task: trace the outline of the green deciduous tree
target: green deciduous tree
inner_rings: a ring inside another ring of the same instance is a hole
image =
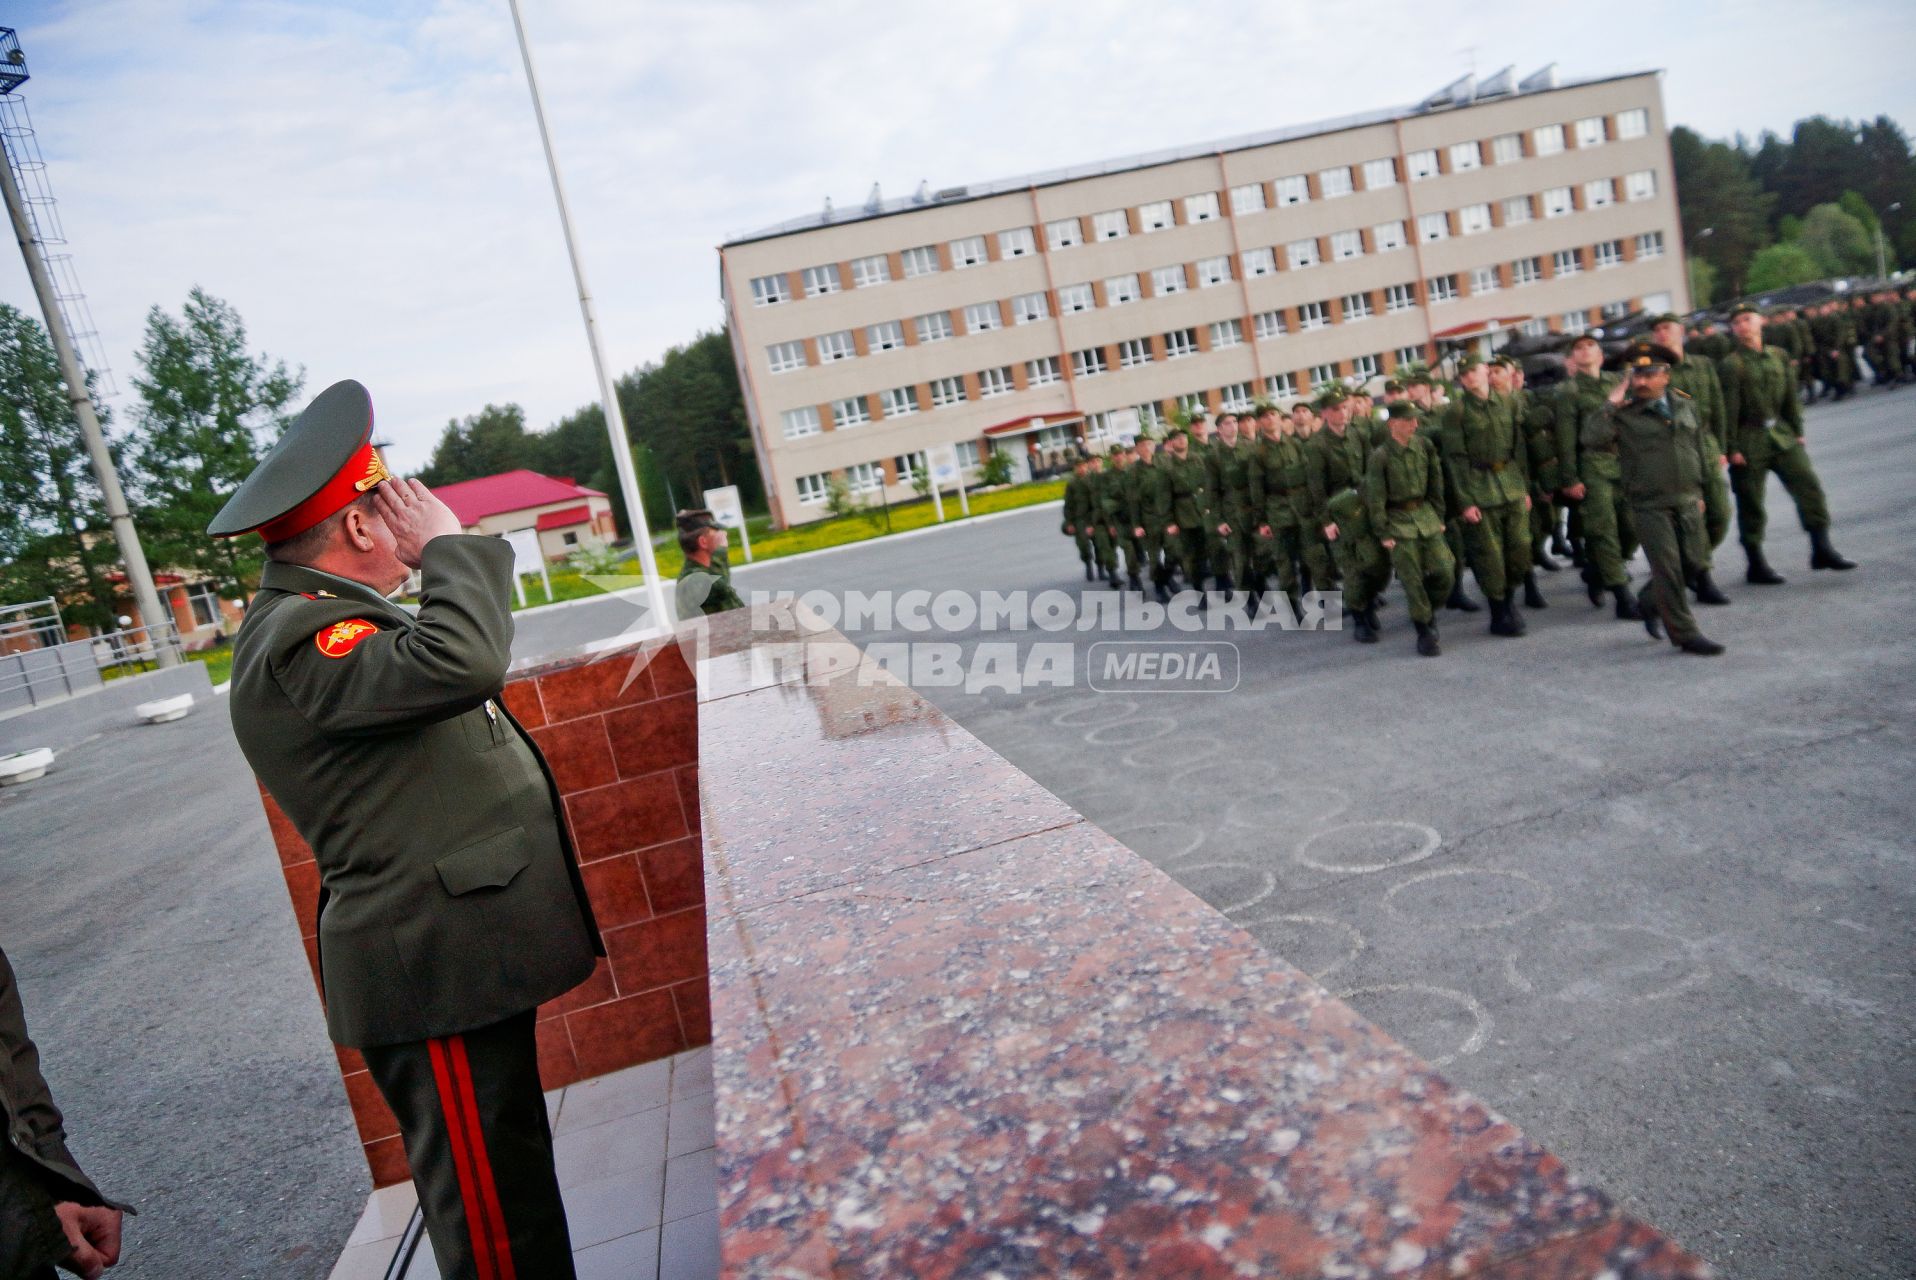
[[[517,404],[487,405],[479,412],[447,423],[426,467],[418,477],[428,485],[436,487],[524,468],[535,469],[535,438],[526,431],[523,411]]]
[[[705,333],[619,380],[620,401],[630,434],[649,448],[676,492],[681,505],[693,504],[704,488],[737,484],[743,501],[754,508],[763,504],[763,489],[757,469],[729,336],[722,330]]]
[[[1750,265],[1745,292],[1758,293],[1775,290],[1821,278],[1824,274],[1815,257],[1797,243],[1785,243],[1767,246],[1756,254]]]
[[[1867,226],[1837,203],[1816,205],[1806,214],[1799,234],[1791,243],[1802,249],[1814,260],[1823,276],[1863,275],[1874,271],[1874,237]]]
[[[1749,158],[1740,150],[1723,142],[1705,140],[1688,128],[1679,127],[1671,131],[1671,149],[1679,196],[1679,209],[1684,241],[1691,255],[1708,261],[1731,296],[1742,291],[1752,256],[1770,240],[1769,218],[1772,199],[1752,176]]]
[[[1710,306],[1715,299],[1718,272],[1713,263],[1703,257],[1691,257],[1688,264],[1691,299],[1691,306],[1698,309]]]

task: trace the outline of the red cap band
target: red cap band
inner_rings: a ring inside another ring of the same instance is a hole
[[[369,441],[360,447],[340,470],[320,490],[285,514],[259,527],[257,531],[268,544],[283,541],[317,525],[381,482],[392,478]]]

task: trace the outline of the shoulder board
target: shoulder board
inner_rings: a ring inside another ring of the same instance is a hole
[[[1683,400],[1692,400],[1695,398],[1683,390],[1676,388],[1671,388],[1672,394],[1677,398]]]

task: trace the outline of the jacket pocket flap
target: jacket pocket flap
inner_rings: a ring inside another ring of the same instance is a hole
[[[515,827],[468,846],[438,860],[434,865],[447,892],[455,896],[483,888],[494,888],[507,886],[531,861],[523,827]]]

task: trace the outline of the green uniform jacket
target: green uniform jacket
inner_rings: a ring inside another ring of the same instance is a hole
[[[1804,427],[1795,374],[1781,351],[1770,346],[1756,352],[1741,346],[1721,361],[1718,367],[1727,427],[1726,453],[1766,456],[1768,449],[1762,437],[1768,436],[1768,444],[1779,449],[1791,448],[1803,435]]]
[[[501,538],[448,534],[432,540],[423,551],[421,603],[416,618],[364,585],[307,567],[270,562],[235,642],[230,702],[235,735],[256,775],[314,851],[320,873],[319,953],[329,1033],[338,1044],[360,1047],[405,1043],[484,1027],[558,996],[586,979],[603,950],[550,774],[529,737],[496,701],[510,661],[512,549]]]
[[[1074,474],[1066,480],[1063,495],[1063,504],[1060,533],[1066,533],[1086,531],[1086,477]]]
[[[1494,395],[1480,399],[1465,391],[1446,409],[1437,435],[1449,483],[1459,510],[1523,502],[1528,492],[1525,450],[1510,404]]]
[[[1168,492],[1168,511],[1161,523],[1165,525],[1175,524],[1182,530],[1212,529],[1223,518],[1211,480],[1209,463],[1203,455],[1206,450],[1194,445],[1183,460],[1167,453],[1156,465],[1165,467]]]
[[[1253,514],[1257,521],[1274,529],[1292,527],[1300,523],[1292,490],[1305,487],[1305,467],[1301,447],[1294,437],[1280,436],[1277,440],[1260,439],[1252,457],[1251,479]]]
[[[1129,482],[1126,475],[1129,468],[1117,469],[1114,464],[1113,469],[1102,471],[1095,478],[1097,482],[1095,493],[1098,523],[1109,529],[1117,528],[1120,536],[1129,536],[1129,526],[1126,522],[1127,499],[1126,492]]]
[[[702,565],[688,558],[684,561],[678,574],[675,595],[676,612],[680,620],[686,620],[697,614],[709,615],[744,607],[744,603],[730,583],[728,567],[715,557],[710,564]]]
[[[1560,443],[1553,400],[1527,388],[1519,396],[1516,402],[1525,443],[1528,472],[1533,489],[1538,494],[1549,495],[1564,487],[1559,462]]]
[[[1345,495],[1354,495],[1363,478],[1366,449],[1362,432],[1349,428],[1340,436],[1326,426],[1305,442],[1304,452],[1309,518],[1320,528],[1328,523],[1349,524],[1353,507]]]
[[[1373,529],[1379,537],[1398,539],[1442,535],[1446,486],[1439,451],[1427,438],[1413,435],[1405,446],[1388,437],[1369,454],[1364,479],[1364,497]]]
[[[1231,445],[1224,444],[1220,436],[1213,440],[1208,453],[1211,481],[1224,521],[1230,524],[1234,532],[1242,531],[1253,515],[1251,484],[1252,450],[1242,437]]]
[[[1617,384],[1618,374],[1600,372],[1596,376],[1572,373],[1558,388],[1552,403],[1558,442],[1558,468],[1561,487],[1567,488],[1584,481],[1583,470],[1589,461],[1582,456],[1581,432],[1584,424],[1605,402]]]
[[[1702,498],[1704,482],[1714,464],[1714,454],[1706,454],[1713,446],[1696,413],[1693,400],[1674,390],[1654,402],[1628,401],[1619,407],[1607,404],[1583,426],[1584,440],[1595,448],[1614,443],[1618,448],[1624,498],[1631,506],[1669,508],[1695,505]]]
[[[1671,367],[1670,387],[1685,394],[1691,401],[1699,422],[1708,437],[1713,457],[1727,453],[1727,419],[1723,392],[1715,365],[1710,360],[1686,354],[1685,358]]]

